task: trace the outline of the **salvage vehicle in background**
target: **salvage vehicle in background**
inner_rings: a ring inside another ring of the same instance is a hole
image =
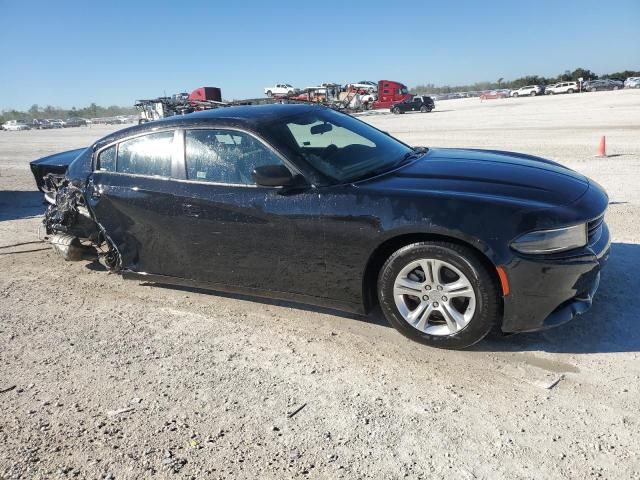
[[[624,88],[624,83],[620,81],[608,79],[598,79],[584,82],[581,88],[585,91],[594,92],[598,91],[611,90],[618,90]]]
[[[266,87],[263,92],[268,96],[280,96],[293,95],[298,93],[298,89],[296,89],[290,84],[281,83],[276,85],[272,87]]]
[[[609,198],[597,183],[557,163],[529,155],[490,150],[413,148],[358,119],[323,106],[289,104],[222,108],[164,119],[115,132],[87,148],[36,160],[31,165],[36,181],[51,203],[43,219],[47,235],[55,250],[68,260],[97,257],[108,269],[139,280],[286,299],[366,313],[378,302],[387,320],[405,336],[426,344],[444,348],[464,348],[480,340],[496,325],[506,332],[539,330],[561,324],[590,308],[609,249],[609,233],[604,217]],[[67,163],[65,174],[44,173]]]
[[[545,94],[550,95],[566,93],[570,94],[580,91],[580,85],[576,82],[571,81],[567,82],[561,82],[551,85],[547,86],[545,89]]]
[[[72,127],[88,126],[87,125],[87,121],[84,119],[77,117],[73,117],[67,119],[64,126],[67,128]]]
[[[362,81],[362,82],[347,84],[346,87],[347,89],[351,88],[363,94],[372,94],[377,92],[378,87],[375,82],[367,81]]]
[[[640,77],[628,77],[624,82],[624,87],[627,88],[640,88]]]
[[[511,91],[511,96],[516,98],[520,96],[532,96],[543,95],[545,90],[544,86],[540,85],[532,85],[528,86],[520,87],[519,89]]]
[[[499,90],[494,90],[490,91],[487,91],[480,94],[480,100],[495,99],[501,99],[509,97],[509,94],[503,91]]]
[[[23,121],[17,120],[10,120],[2,124],[2,129],[8,131],[13,131],[30,130],[31,128],[30,126]]]
[[[389,108],[394,104],[405,100],[412,97],[406,85],[402,84],[402,83],[390,80],[380,80],[378,83],[378,97],[374,104],[374,108],[378,109],[385,108]]]
[[[50,124],[49,120],[43,119],[33,119],[32,124],[32,128],[39,129],[50,129],[54,127]]]
[[[418,111],[424,113],[431,112],[435,107],[434,101],[431,97],[424,95],[417,95],[395,104],[391,107],[390,111],[395,114],[402,114],[408,111]]]

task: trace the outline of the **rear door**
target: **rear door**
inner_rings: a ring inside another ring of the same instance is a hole
[[[183,242],[188,251],[189,278],[202,282],[231,285],[262,290],[282,291],[321,297],[325,296],[326,292],[323,238],[320,221],[320,198],[312,187],[290,189],[256,186],[252,173],[254,168],[261,165],[280,164],[290,165],[269,146],[249,132],[224,127],[214,128],[187,129],[184,134],[185,180],[177,202],[182,211],[178,220],[183,236]]]
[[[137,136],[107,147],[98,152],[95,159],[96,169],[89,179],[88,192],[88,202],[97,220],[121,255],[123,268],[133,271],[181,277],[185,275],[185,251],[177,219],[180,212],[176,207],[176,193],[181,185],[174,179],[177,157],[176,131],[171,130]]]

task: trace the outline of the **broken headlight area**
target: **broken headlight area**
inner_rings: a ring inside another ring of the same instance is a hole
[[[48,207],[45,213],[43,223],[46,234],[45,238],[52,246],[55,252],[61,256],[67,261],[90,260],[97,260],[107,268],[113,270],[119,269],[120,257],[117,251],[102,228],[93,218],[86,204],[83,190],[74,185],[67,179],[58,175],[49,174],[45,178],[45,185],[50,188],[48,192],[54,200]]]

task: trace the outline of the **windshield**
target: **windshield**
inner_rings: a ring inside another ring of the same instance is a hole
[[[288,116],[278,117],[262,127],[262,132],[273,145],[280,150],[302,159],[325,176],[339,183],[361,179],[381,173],[398,165],[414,150],[386,134],[350,116],[325,108],[314,108]]]

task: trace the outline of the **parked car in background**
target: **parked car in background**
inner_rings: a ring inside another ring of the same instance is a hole
[[[552,85],[545,88],[545,94],[551,95],[558,94],[567,93],[571,94],[580,91],[580,85],[576,82],[573,81],[569,82],[560,82]]]
[[[367,85],[373,87],[376,91],[378,88],[378,82],[363,80],[364,81],[356,82],[363,85]]]
[[[325,107],[298,104],[230,107],[171,117],[115,132],[86,148],[33,161],[30,166],[40,188],[54,187],[43,222],[52,247],[68,261],[96,257],[109,269],[131,279],[294,300],[367,314],[377,303],[390,324],[411,339],[440,348],[463,348],[476,343],[496,327],[508,332],[541,330],[567,322],[590,307],[609,253],[610,237],[604,217],[609,198],[598,184],[558,163],[530,155],[489,150],[412,147],[355,118]],[[62,177],[47,183],[42,173],[65,164],[69,165]]]
[[[49,129],[53,128],[48,120],[44,119],[33,119],[32,124],[32,128],[39,129]]]
[[[412,98],[406,99],[393,105],[390,110],[395,114],[402,114],[408,111],[418,111],[424,113],[432,112],[435,106],[433,99],[431,97],[423,95],[417,95]]]
[[[520,96],[535,96],[544,94],[545,88],[541,85],[532,85],[528,86],[524,86],[516,90],[511,91],[511,96],[516,98]]]
[[[3,129],[7,131],[13,131],[30,130],[31,128],[30,126],[23,121],[19,120],[9,120],[2,125]]]
[[[266,87],[263,92],[268,96],[276,96],[291,95],[295,94],[298,90],[291,85],[286,83],[277,84],[272,87]]]
[[[480,98],[481,100],[506,98],[510,95],[509,94],[501,90],[495,90],[491,91],[481,92]]]
[[[592,92],[606,90],[616,90],[624,88],[624,83],[621,81],[609,79],[598,79],[584,82],[582,86],[582,90]]]
[[[628,77],[624,82],[624,87],[627,88],[640,88],[640,77]]]
[[[76,127],[85,126],[87,125],[87,121],[85,119],[77,117],[73,117],[66,120],[66,124],[65,127]]]
[[[64,128],[66,124],[66,123],[64,120],[60,119],[49,119],[48,121],[50,124],[52,129],[53,128]]]
[[[373,93],[377,92],[377,84],[370,82],[364,82],[352,83],[346,85],[347,89],[351,86],[351,89],[362,93]]]

